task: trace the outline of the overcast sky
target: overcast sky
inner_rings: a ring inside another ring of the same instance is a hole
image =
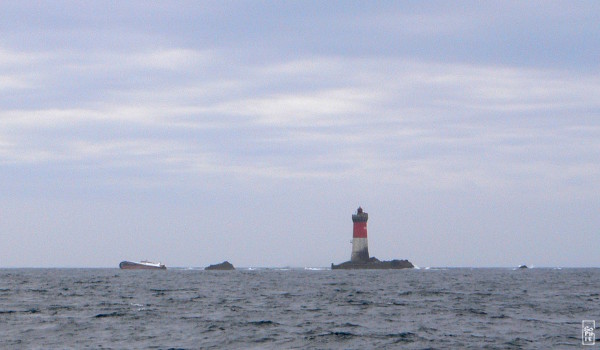
[[[369,251],[380,259],[405,258],[419,266],[600,266],[600,2],[594,1],[441,1],[338,1],[218,1],[51,1],[47,2],[7,1],[0,3],[0,267],[116,267],[121,260],[159,260],[170,266],[202,266],[228,260],[236,266],[327,266],[350,259],[353,214],[360,204],[368,213]]]

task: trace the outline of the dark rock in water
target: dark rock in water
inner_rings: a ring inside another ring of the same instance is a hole
[[[205,268],[205,270],[235,270],[234,266],[230,263],[227,261],[224,262],[219,264],[217,264],[211,265]]]
[[[348,261],[340,264],[339,265],[331,264],[331,269],[393,269],[397,269],[414,268],[413,264],[407,260],[399,260],[395,259],[390,261],[381,261],[374,257],[370,257],[367,261],[359,262]]]
[[[517,268],[522,269],[526,269],[529,268],[525,265],[521,265]]]

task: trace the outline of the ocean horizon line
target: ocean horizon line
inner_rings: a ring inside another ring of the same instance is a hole
[[[330,270],[332,266],[316,266],[243,266],[235,267],[236,270],[255,270],[259,269],[266,270],[308,270],[313,269]],[[0,266],[0,269],[119,269],[119,266]],[[415,266],[415,268],[402,270],[429,270],[452,269],[514,269],[519,267],[522,265],[513,265],[511,266],[431,266],[423,267]],[[600,268],[600,266],[544,266],[528,265],[528,269],[589,269]],[[174,270],[203,270],[208,266],[167,266],[167,269]]]

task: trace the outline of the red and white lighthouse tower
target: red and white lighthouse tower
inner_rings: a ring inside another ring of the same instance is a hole
[[[352,215],[353,227],[353,234],[352,247],[351,262],[367,262],[369,259],[368,245],[367,230],[367,225],[368,215],[360,206],[357,210],[357,213]]]

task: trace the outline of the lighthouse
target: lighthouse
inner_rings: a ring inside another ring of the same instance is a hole
[[[402,260],[395,259],[390,261],[381,261],[374,257],[370,257],[368,252],[367,229],[368,214],[363,211],[362,207],[358,207],[356,214],[352,214],[353,228],[353,235],[351,260],[337,265],[331,264],[331,270],[342,269],[397,269],[414,268],[414,265],[406,259]]]
[[[353,227],[353,234],[352,247],[351,262],[367,262],[369,259],[368,245],[367,234],[367,225],[368,215],[360,206],[357,210],[357,213],[352,215]]]

